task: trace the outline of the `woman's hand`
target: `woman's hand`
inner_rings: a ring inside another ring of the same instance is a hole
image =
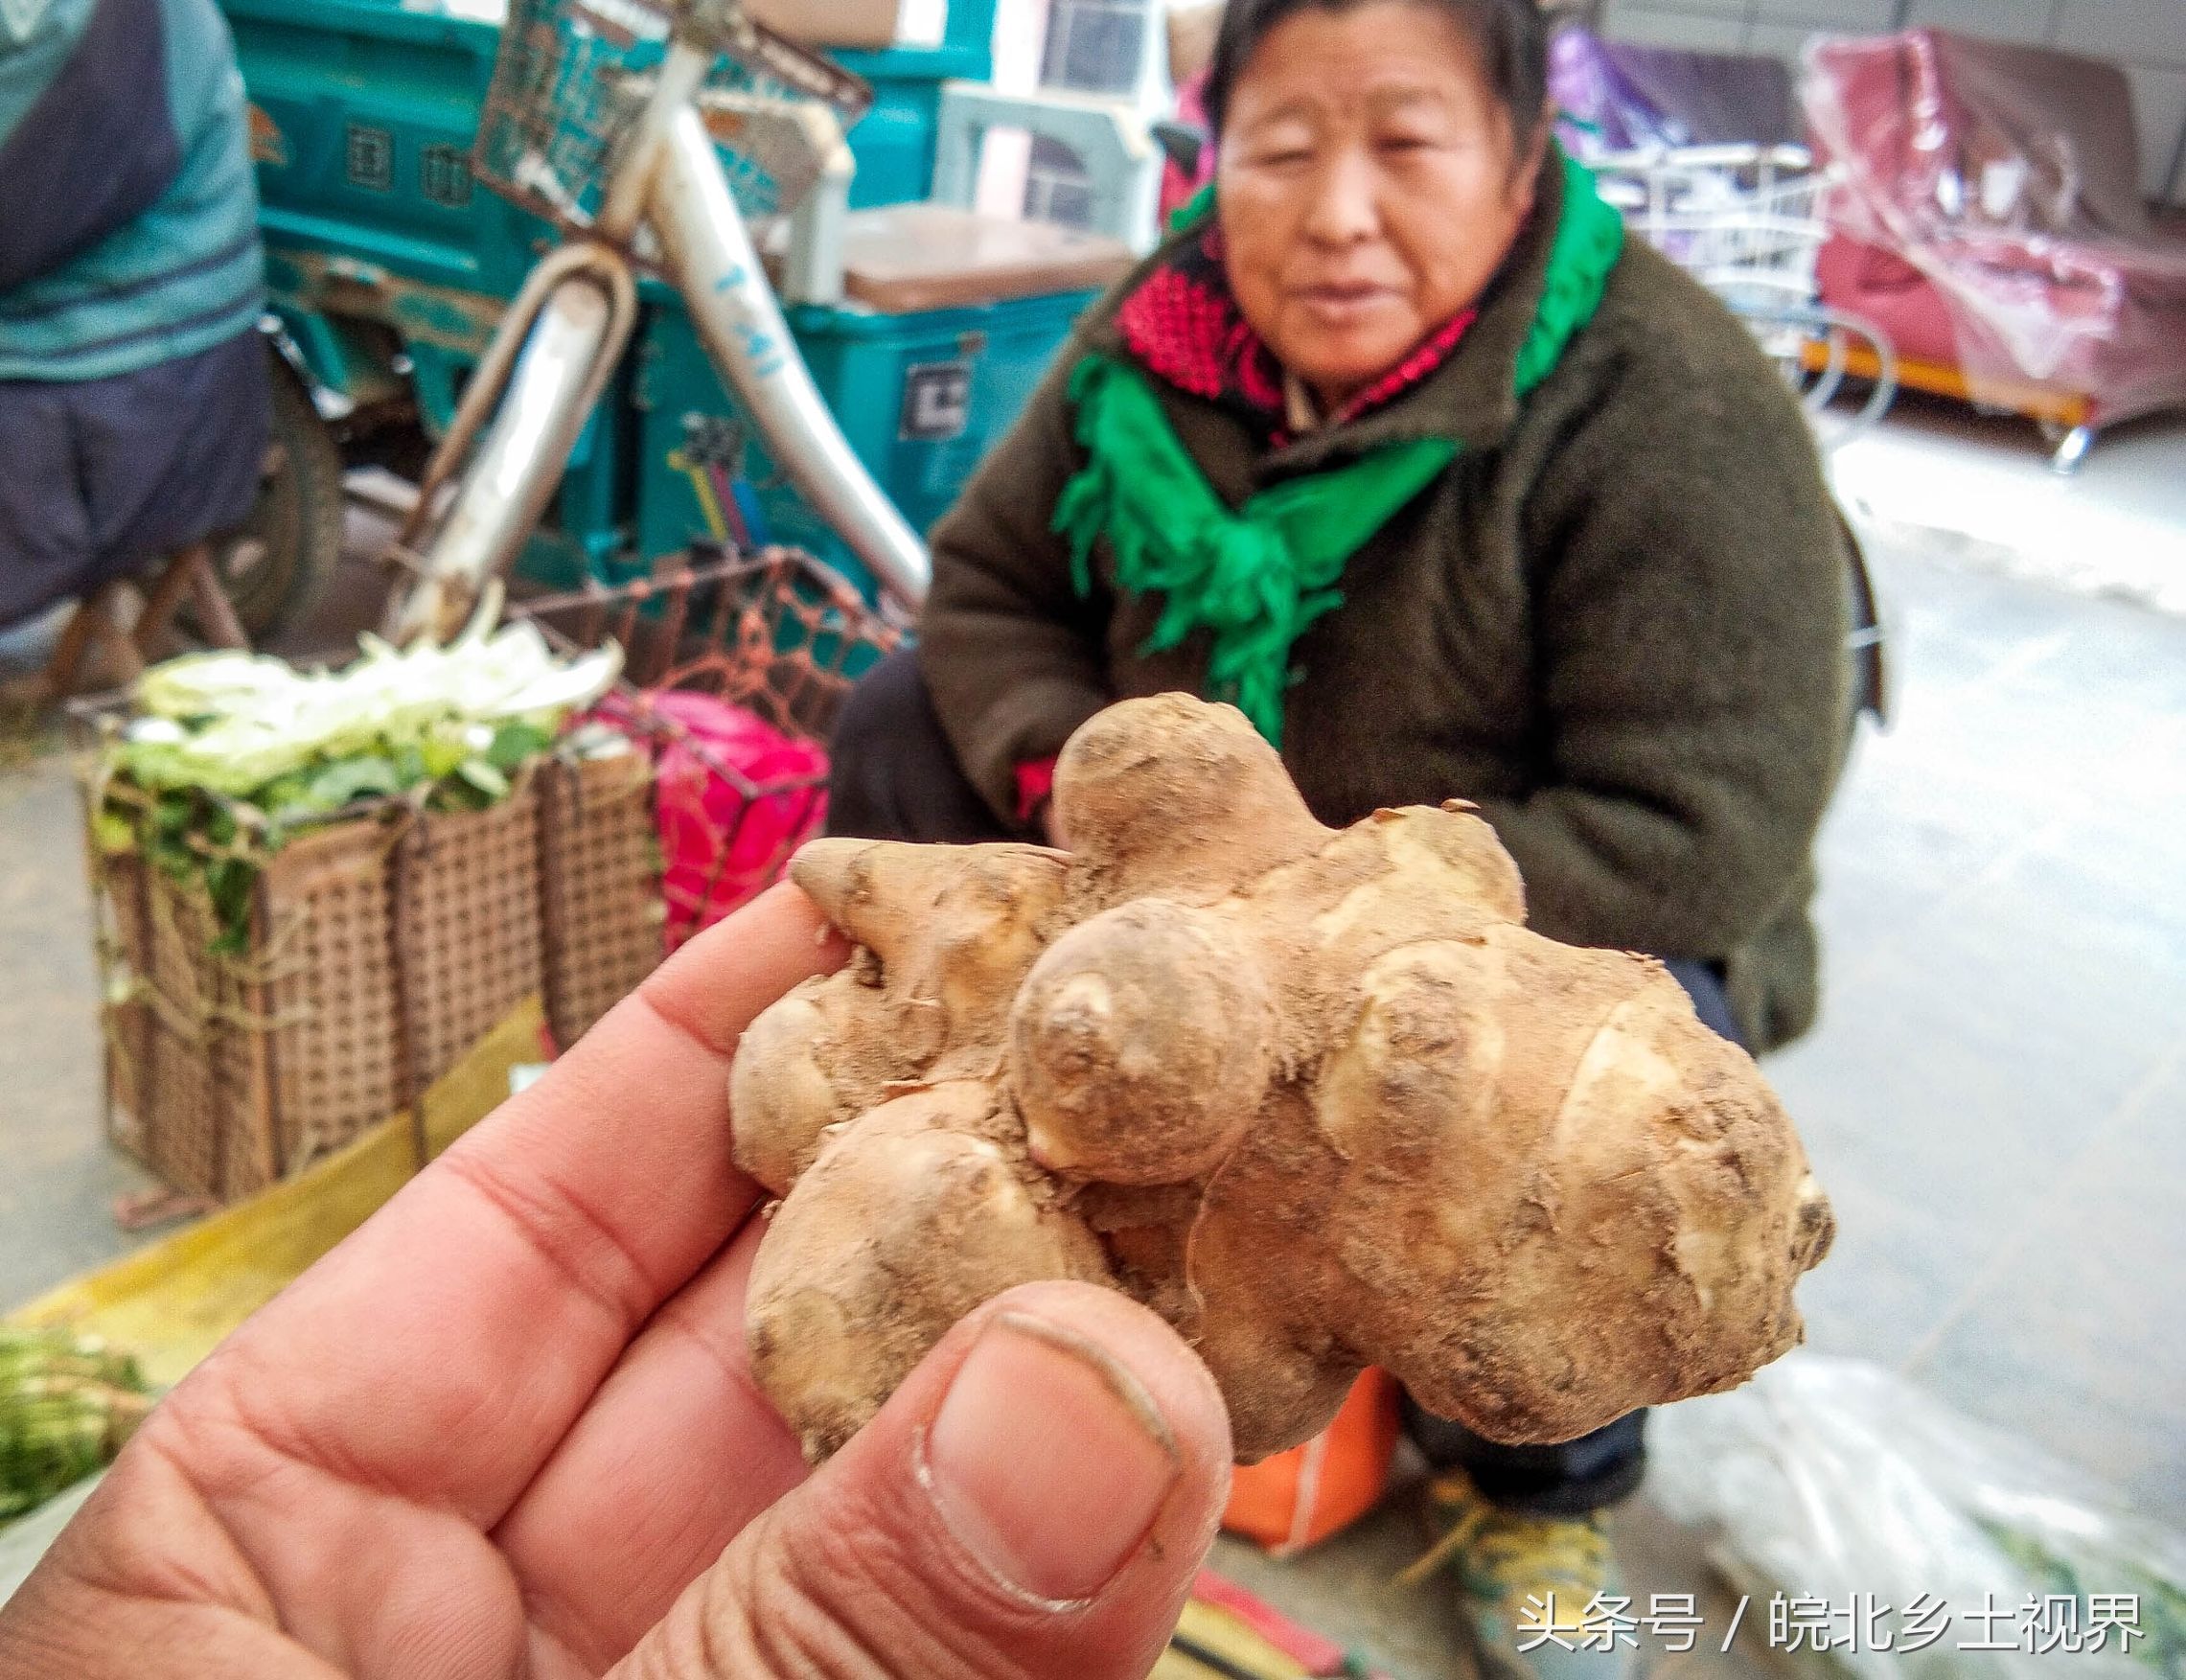
[[[231,1338],[160,1406],[0,1620],[0,1676],[644,1676],[656,1680],[747,1680],[771,1675],[1141,1676],[1156,1659],[1219,1517],[1231,1449],[1213,1382],[1165,1324],[1116,1293],[1073,1284],[1031,1284],[993,1300],[945,1337],[868,1427],[816,1474],[751,1381],[742,1308],[763,1191],[730,1165],[725,1070],[739,1032],[773,998],[844,955],[800,893],[781,887],[687,947],[524,1094],[511,1100]]]

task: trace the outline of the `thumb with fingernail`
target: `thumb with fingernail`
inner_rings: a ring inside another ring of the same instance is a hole
[[[859,1434],[811,1478],[752,1522],[614,1671],[617,1680],[761,1680],[777,1675],[951,1677],[978,1680],[1142,1680],[1159,1657],[1212,1538],[1226,1499],[1231,1448],[1225,1406],[1206,1368],[1158,1317],[1112,1290],[1053,1281],[1005,1292],[954,1327]]]

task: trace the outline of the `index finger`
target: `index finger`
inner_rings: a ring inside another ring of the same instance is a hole
[[[483,1527],[497,1521],[580,1413],[640,1324],[731,1236],[761,1193],[731,1162],[726,1073],[738,1037],[756,1013],[802,979],[839,967],[846,949],[802,892],[782,886],[691,942],[591,1030],[535,1086],[490,1116],[222,1347],[187,1391],[224,1382],[237,1413],[272,1447],[342,1477],[458,1510]]]

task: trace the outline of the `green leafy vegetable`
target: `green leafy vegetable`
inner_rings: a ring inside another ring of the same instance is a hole
[[[0,1522],[28,1510],[108,1463],[151,1407],[147,1387],[133,1361],[88,1340],[58,1330],[0,1326]]]
[[[403,783],[400,768],[388,758],[361,756],[335,761],[310,778],[304,800],[318,811],[333,811],[365,796],[392,794],[402,790]]]
[[[218,951],[246,949],[252,891],[262,863],[301,826],[365,799],[403,797],[437,810],[479,811],[509,795],[517,772],[552,747],[564,717],[600,698],[620,674],[623,654],[613,643],[573,658],[555,655],[534,625],[518,621],[487,633],[500,604],[495,591],[460,636],[445,647],[424,642],[403,650],[365,635],[358,658],[338,671],[301,671],[276,658],[241,653],[199,653],[147,671],[135,689],[137,715],[118,732],[105,766],[111,786],[122,791],[95,818],[95,839],[107,852],[141,848],[171,877],[202,881],[219,920]]]
[[[458,765],[456,772],[466,783],[492,800],[496,800],[507,795],[510,791],[509,779],[491,763],[483,759],[471,758]]]

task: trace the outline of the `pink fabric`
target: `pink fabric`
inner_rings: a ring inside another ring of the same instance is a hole
[[[1215,401],[1231,390],[1254,406],[1276,413],[1283,406],[1279,366],[1236,308],[1226,288],[1211,283],[1206,275],[1164,265],[1152,273],[1120,308],[1116,323],[1127,345],[1149,371],[1190,395]],[[1212,245],[1216,237],[1211,230],[1202,243]]]
[[[1174,162],[1165,160],[1160,193],[1160,215],[1164,225],[1171,215],[1190,199],[1214,175],[1216,149],[1211,140],[1201,148],[1196,170],[1188,174]],[[1204,71],[1185,81],[1176,90],[1175,115],[1178,121],[1205,131],[1209,127],[1203,99],[1208,74]]]
[[[1194,1582],[1193,1597],[1232,1614],[1314,1676],[1337,1676],[1352,1671],[1346,1668],[1347,1652],[1334,1642],[1293,1622],[1248,1590],[1210,1570],[1201,1570]]]
[[[826,813],[827,753],[817,744],[785,734],[744,708],[702,693],[670,690],[602,707],[602,714],[649,745],[656,763],[656,813],[663,863],[663,895],[667,909],[666,943],[670,952],[778,880],[796,847],[820,831]]]
[[[1029,823],[1041,806],[1051,798],[1057,757],[1049,757],[1018,765],[1015,771],[1017,800],[1017,817],[1021,823]]]

